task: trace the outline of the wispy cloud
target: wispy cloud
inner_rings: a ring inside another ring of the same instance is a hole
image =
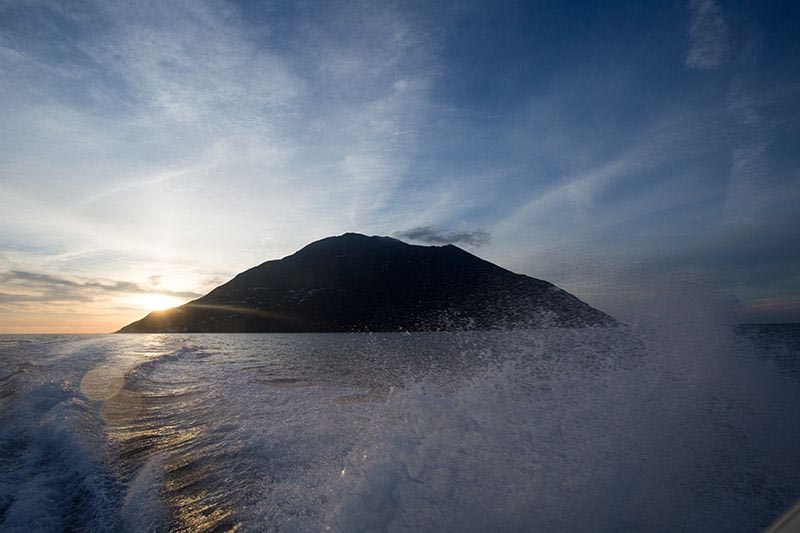
[[[706,70],[718,68],[726,61],[729,50],[729,41],[728,28],[719,6],[715,0],[691,0],[690,5],[691,14],[688,35],[689,40],[687,53],[685,59],[685,66],[694,69]]]
[[[24,271],[8,271],[0,274],[0,304],[23,304],[33,302],[42,302],[66,304],[81,302],[90,302],[100,298],[117,295],[156,294],[184,299],[198,298],[201,294],[190,291],[173,291],[159,288],[157,277],[150,278],[150,284],[144,284],[117,280],[75,277],[65,277],[45,273]]]
[[[470,231],[449,231],[433,226],[422,226],[412,228],[395,233],[396,237],[429,244],[464,244],[476,247],[482,246],[488,243],[491,239],[491,235],[486,231],[481,229]]]
[[[0,70],[15,73],[0,80],[5,97],[0,105],[8,135],[0,139],[0,235],[22,235],[69,253],[78,246],[149,258],[145,263],[184,261],[208,272],[234,273],[269,258],[283,255],[313,239],[348,230],[370,231],[398,208],[394,196],[403,193],[406,207],[426,198],[404,187],[429,108],[432,47],[426,34],[406,8],[363,2],[287,9],[293,30],[284,34],[281,21],[253,25],[234,3],[202,1],[193,3],[147,2],[133,4],[96,2],[61,9],[58,4],[13,2],[6,9],[24,23],[0,28]],[[133,272],[140,279],[150,272]],[[18,266],[35,271],[34,264]]]
[[[567,166],[561,176],[542,187],[503,218],[499,219],[489,228],[495,236],[522,235],[527,229],[540,243],[556,233],[565,241],[567,236],[587,236],[602,232],[614,224],[637,217],[647,216],[666,208],[678,208],[684,203],[696,201],[700,186],[688,187],[683,183],[681,194],[664,195],[663,191],[675,182],[685,181],[684,175],[668,172],[662,179],[654,180],[651,176],[660,174],[678,161],[686,160],[716,149],[722,137],[715,125],[725,113],[721,111],[704,111],[699,113],[671,114],[640,126],[640,133],[628,142],[620,143],[615,150],[595,158],[587,164],[578,158],[573,165]],[[621,201],[608,191],[636,189],[637,201]],[[579,152],[582,147],[569,143],[561,147],[563,155]],[[651,190],[660,193],[651,199]],[[552,220],[560,221],[554,226]]]
[[[736,224],[762,224],[768,219],[776,219],[784,216],[788,213],[795,212],[800,193],[792,174],[797,174],[797,169],[781,168],[779,155],[784,138],[791,136],[792,123],[797,119],[797,106],[785,104],[797,99],[800,94],[800,86],[775,86],[766,91],[752,87],[754,83],[747,84],[737,79],[732,85],[727,96],[727,109],[732,119],[736,121],[738,133],[736,144],[731,147],[729,178],[725,201],[725,222]],[[782,109],[781,113],[775,113],[776,108]]]

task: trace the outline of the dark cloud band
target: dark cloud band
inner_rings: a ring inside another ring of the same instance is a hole
[[[401,239],[405,239],[428,244],[464,244],[477,247],[487,244],[491,239],[491,235],[484,230],[480,229],[473,231],[463,231],[449,232],[434,226],[419,226],[395,233],[395,236]]]
[[[91,278],[69,278],[34,272],[14,270],[0,274],[0,286],[13,289],[11,292],[0,292],[0,303],[12,304],[37,301],[44,302],[81,302],[92,301],[95,297],[105,294],[133,293],[138,294],[158,294],[187,299],[198,298],[201,294],[188,291],[172,291],[159,289],[155,286],[125,281]]]

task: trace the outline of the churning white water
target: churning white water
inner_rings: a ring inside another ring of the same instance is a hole
[[[0,530],[9,531],[81,529],[143,531],[179,530],[379,531],[623,531],[759,531],[800,496],[800,331],[796,326],[733,328],[688,323],[674,328],[396,334],[0,336]]]

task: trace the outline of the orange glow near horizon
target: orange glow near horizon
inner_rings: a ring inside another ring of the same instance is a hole
[[[146,293],[148,294],[135,295],[137,296],[125,300],[125,303],[138,307],[148,312],[162,310],[178,306],[186,302],[185,300],[169,295],[157,293]]]
[[[103,314],[75,312],[69,313],[34,312],[12,313],[0,313],[0,334],[95,334],[112,333],[129,323],[144,317],[143,311],[129,310],[125,312],[111,312]]]
[[[0,309],[0,334],[86,334],[111,333],[132,322],[142,318],[150,312],[178,306],[189,300],[171,295],[154,292],[141,294],[131,293],[112,298],[101,298],[95,301],[81,303],[73,302],[61,304],[57,302],[44,305],[32,305],[14,309]]]

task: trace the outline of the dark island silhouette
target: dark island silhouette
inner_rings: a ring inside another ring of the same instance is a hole
[[[200,298],[176,308],[152,312],[145,317],[120,329],[120,333],[206,332],[211,333],[277,332],[430,331],[488,329],[615,326],[616,320],[548,282],[512,272],[475,256],[453,245],[437,246],[410,245],[394,238],[348,233],[314,242],[286,258],[269,261],[243,272]]]

